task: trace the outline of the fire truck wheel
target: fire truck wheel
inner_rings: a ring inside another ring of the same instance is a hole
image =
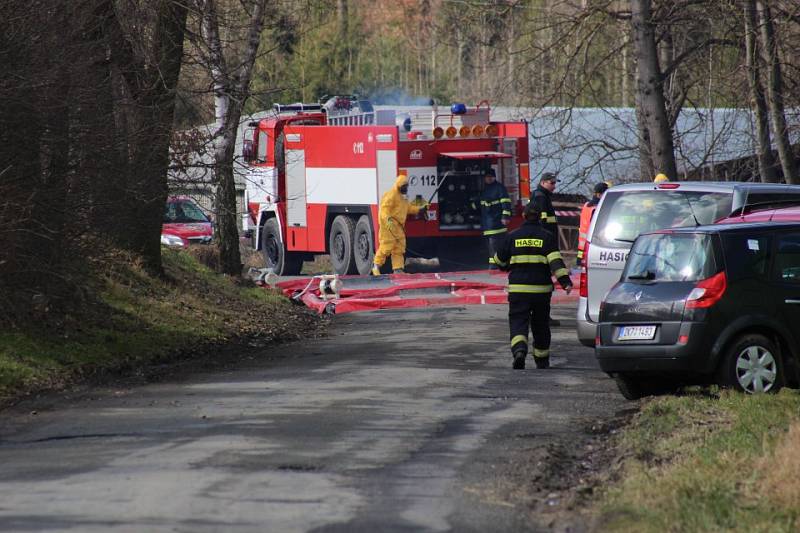
[[[374,258],[375,251],[373,234],[368,215],[362,215],[358,220],[355,227],[354,238],[354,255],[357,272],[361,275],[368,275],[371,269]]]
[[[264,224],[262,230],[262,237],[261,248],[267,268],[272,268],[277,275],[295,275],[300,273],[303,263],[301,254],[287,252],[281,239],[280,231],[278,223],[275,218],[270,218]]]
[[[356,265],[353,250],[354,230],[355,222],[350,218],[344,215],[340,215],[335,217],[331,225],[329,237],[329,250],[330,258],[334,271],[339,274],[352,274],[356,273]]]

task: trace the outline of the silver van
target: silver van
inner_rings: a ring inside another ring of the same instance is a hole
[[[601,302],[611,288],[620,278],[632,243],[640,233],[672,227],[682,227],[709,224],[744,210],[745,206],[765,206],[800,201],[800,186],[758,183],[728,182],[663,182],[659,183],[640,183],[615,186],[607,191],[596,208],[587,238],[588,253],[584,254],[584,266],[580,277],[579,300],[577,315],[577,333],[579,341],[586,346],[594,347]]]

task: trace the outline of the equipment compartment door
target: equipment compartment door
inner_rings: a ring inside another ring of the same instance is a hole
[[[500,166],[498,177],[505,186],[509,194],[512,206],[518,205],[520,198],[519,175],[517,171],[517,139],[504,139],[502,148],[505,153],[513,155],[512,157],[502,159],[498,162]]]
[[[440,174],[438,195],[439,201],[439,226],[441,230],[477,230],[481,229],[480,220],[480,196],[482,188],[482,172],[450,170]]]
[[[288,226],[298,226],[305,227],[307,223],[305,150],[286,150],[286,189],[287,221]]]

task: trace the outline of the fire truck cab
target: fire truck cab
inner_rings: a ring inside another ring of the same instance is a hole
[[[488,264],[481,238],[479,198],[487,168],[494,168],[498,179],[507,187],[514,209],[512,227],[520,223],[522,206],[530,194],[527,122],[491,122],[488,101],[471,108],[459,103],[444,111],[435,106],[410,110],[374,109],[370,102],[351,96],[336,96],[321,104],[275,105],[273,116],[249,124],[243,140],[243,158],[249,170],[246,176],[244,230],[251,235],[253,246],[263,252],[267,266],[279,275],[298,274],[304,260],[313,260],[315,254],[329,254],[334,270],[340,274],[369,274],[378,238],[378,209],[382,195],[392,187],[399,173],[409,177],[409,201],[429,204],[425,218],[407,220],[407,255],[437,256],[445,266],[458,266],[464,262]]]

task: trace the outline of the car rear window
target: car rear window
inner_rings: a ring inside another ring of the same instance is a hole
[[[695,226],[699,224],[709,224],[729,215],[732,203],[732,193],[692,191],[673,191],[655,190],[653,191],[607,192],[591,238],[592,244],[613,248],[627,248],[639,234],[651,231],[673,227]]]
[[[713,237],[707,234],[654,234],[640,237],[632,247],[623,276],[625,281],[697,281],[710,277],[718,271],[713,244]]]
[[[167,202],[164,217],[164,223],[201,223],[209,222],[208,218],[196,204],[191,201],[179,200],[177,201]]]

